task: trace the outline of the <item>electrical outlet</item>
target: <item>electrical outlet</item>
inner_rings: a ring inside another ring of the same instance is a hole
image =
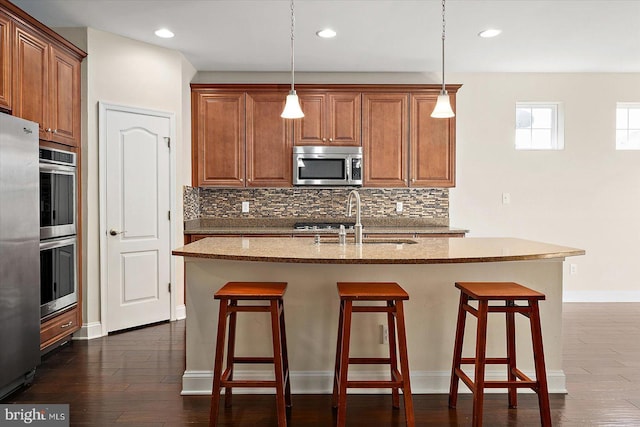
[[[577,264],[570,264],[570,274],[573,275],[577,274],[578,270]]]
[[[389,336],[388,325],[382,324],[379,325],[380,331],[380,344],[388,344],[389,342]]]
[[[397,213],[401,213],[403,210],[403,202],[396,202],[396,211]]]
[[[511,203],[511,198],[510,193],[502,193],[502,204],[507,205]]]
[[[242,204],[242,213],[248,213],[249,211],[249,202],[247,201],[243,201]]]

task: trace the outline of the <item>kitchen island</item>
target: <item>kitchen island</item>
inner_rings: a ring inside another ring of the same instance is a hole
[[[337,281],[396,281],[411,295],[405,309],[412,388],[414,393],[448,393],[459,294],[454,285],[454,281],[514,281],[546,294],[547,298],[540,306],[550,393],[565,393],[565,376],[562,370],[561,331],[563,264],[565,257],[583,255],[584,250],[527,240],[506,238],[475,238],[375,239],[358,246],[352,243],[341,245],[330,237],[320,238],[320,244],[309,238],[255,238],[220,237],[203,239],[174,250],[173,255],[185,256],[187,321],[186,330],[186,368],[183,378],[182,394],[209,394],[211,388],[218,305],[212,294],[228,281],[285,281],[289,284],[284,298],[292,387],[293,393],[331,393],[339,304],[336,288]],[[268,317],[254,312],[238,317],[237,355],[270,355],[270,323]],[[383,357],[388,347],[382,343],[381,326],[385,321],[384,315],[372,314],[353,317],[352,356]],[[526,374],[533,375],[533,364],[528,323],[525,318],[516,321],[519,366]],[[491,318],[487,340],[488,356],[502,356],[504,351],[504,316]],[[241,366],[236,377],[259,379],[272,377],[272,368],[263,366]],[[387,375],[388,369],[363,366],[350,369],[354,379],[378,379]],[[504,367],[489,367],[486,379],[504,378]],[[465,346],[466,354],[473,353],[474,339],[467,339]],[[467,327],[474,328],[476,323],[470,320]],[[245,392],[265,392],[247,388]]]

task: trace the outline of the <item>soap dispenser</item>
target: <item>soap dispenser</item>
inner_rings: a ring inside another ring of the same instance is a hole
[[[339,244],[346,244],[346,233],[345,226],[341,224],[339,230],[338,237],[339,235]]]

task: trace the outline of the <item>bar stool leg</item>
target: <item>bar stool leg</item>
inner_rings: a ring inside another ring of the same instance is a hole
[[[272,336],[274,363],[276,390],[276,404],[278,419],[278,427],[286,427],[287,423],[286,418],[286,406],[284,393],[283,355],[281,346],[282,342],[280,330],[280,323],[278,309],[278,303],[276,300],[272,300],[270,306],[272,332]]]
[[[209,422],[209,426],[213,427],[217,425],[217,419],[219,411],[219,407],[221,386],[221,378],[223,362],[226,331],[227,313],[227,300],[220,300],[218,324],[214,365],[214,377],[213,381],[211,402]]]
[[[339,375],[341,366],[340,366],[342,350],[343,321],[344,313],[344,301],[341,301],[339,311],[339,323],[338,328],[336,350],[335,365],[333,386],[332,407],[337,408],[338,407],[339,395],[338,396],[339,388]]]
[[[488,317],[488,301],[478,301],[478,308],[477,333],[476,343],[475,372],[473,398],[473,404],[472,427],[482,427],[485,377],[486,351],[487,317]]]
[[[452,369],[449,398],[449,407],[455,409],[457,404],[459,381],[459,377],[455,371],[461,367],[462,351],[463,349],[464,333],[466,321],[466,312],[463,307],[468,303],[468,296],[461,292],[460,297],[457,322],[454,349],[453,365]]]
[[[403,301],[399,299],[396,303],[397,322],[398,332],[398,338],[400,350],[400,360],[403,382],[403,393],[405,408],[406,423],[408,427],[414,427],[415,423],[413,403],[411,391],[407,347],[406,331],[403,307]]]
[[[515,330],[515,313],[511,312],[506,312],[506,331],[507,357],[508,361],[507,366],[507,375],[508,381],[515,383],[517,380],[515,373],[516,365],[516,353]],[[517,388],[514,386],[508,388],[508,400],[509,408],[517,408]],[[506,305],[511,307],[515,306],[514,300],[507,300]]]
[[[394,314],[395,313],[389,312],[387,313],[388,329],[389,357],[390,357],[390,369],[391,377],[393,380],[394,374],[397,370],[398,362],[397,357],[396,328]],[[392,404],[393,408],[399,408],[399,393],[397,387],[392,387]],[[394,301],[387,301],[387,307],[394,308]],[[402,373],[404,376],[404,371]]]
[[[552,426],[547,381],[542,338],[541,325],[539,310],[538,301],[533,300],[529,302],[532,309],[530,319],[535,369],[536,373],[536,380],[538,384],[537,392],[538,396],[541,421],[542,427],[548,427]]]
[[[282,300],[278,300],[278,305],[280,313],[280,330],[281,342],[283,357],[283,367],[285,379],[285,397],[286,407],[289,408],[292,406],[291,396],[290,375],[289,371],[288,354],[286,338],[286,332],[284,311],[283,302]]]
[[[229,318],[229,330],[227,352],[227,357],[226,366],[229,371],[229,380],[233,380],[233,374],[235,351],[236,323],[237,313],[232,311],[228,314]],[[232,387],[228,385],[225,389],[225,397],[224,406],[228,408],[232,406]],[[233,307],[237,306],[237,301],[230,301],[229,306]]]
[[[352,301],[348,300],[344,302],[344,315],[342,329],[342,337],[340,349],[340,365],[339,374],[338,397],[337,424],[338,427],[344,427],[346,423],[346,412],[347,394],[346,396],[348,377],[349,353],[352,310]]]

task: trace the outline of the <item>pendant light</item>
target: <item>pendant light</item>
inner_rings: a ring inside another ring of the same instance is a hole
[[[304,117],[304,114],[301,109],[299,102],[299,100],[294,87],[294,36],[295,24],[294,5],[294,1],[291,0],[290,4],[291,14],[291,36],[290,34],[291,42],[291,90],[287,96],[285,106],[281,116],[282,118],[295,119]]]
[[[430,116],[434,118],[450,118],[455,116],[450,103],[450,99],[445,87],[445,30],[446,26],[445,15],[445,0],[442,0],[442,38],[441,36],[442,44],[442,88],[438,96],[436,106]]]

